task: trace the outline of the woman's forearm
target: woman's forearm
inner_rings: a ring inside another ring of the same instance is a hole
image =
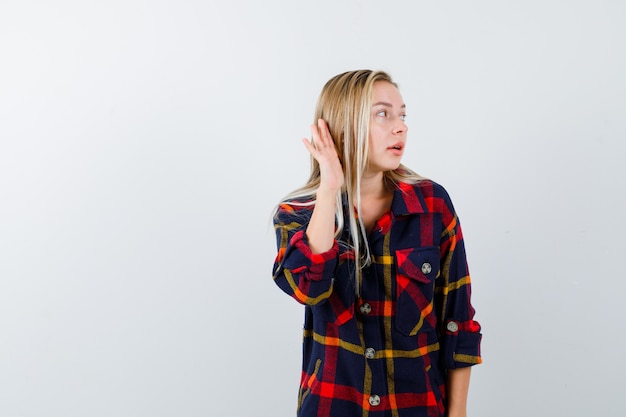
[[[328,251],[333,247],[335,232],[335,212],[337,191],[329,190],[318,190],[317,194],[316,203],[309,223],[306,230],[306,234],[309,245],[313,253],[320,253]]]
[[[452,369],[448,371],[448,375],[446,387],[447,388],[448,406],[448,417],[467,417],[467,401],[471,371],[471,367],[466,367],[464,368]]]

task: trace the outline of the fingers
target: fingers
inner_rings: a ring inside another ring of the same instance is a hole
[[[310,125],[311,133],[311,138],[310,142],[307,138],[303,138],[302,140],[305,146],[310,153],[314,158],[318,159],[320,154],[319,149],[321,145],[321,142],[318,131],[315,125]]]
[[[311,139],[310,141],[303,137],[303,142],[305,146],[310,153],[318,162],[322,162],[322,160],[331,160],[337,158],[337,153],[334,141],[331,135],[327,124],[323,119],[319,119],[316,124],[311,125]]]
[[[340,190],[344,181],[344,176],[341,163],[334,141],[330,132],[328,126],[324,120],[319,119],[316,124],[311,125],[311,138],[310,142],[306,137],[302,139],[304,145],[319,165],[320,171],[320,188],[334,190]]]
[[[312,143],[312,142],[309,141],[308,138],[302,138],[302,141],[305,146],[311,155],[315,157],[316,154],[318,153],[317,150]]]
[[[317,129],[316,130],[321,144],[326,147],[334,147],[334,141],[331,135],[327,123],[322,119],[318,119]]]
[[[322,119],[317,120],[317,125],[313,124],[311,127],[312,141],[315,147],[319,150],[326,148],[334,148],[334,141],[331,135],[327,123]]]

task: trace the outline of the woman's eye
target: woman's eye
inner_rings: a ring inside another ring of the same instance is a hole
[[[406,114],[404,114],[400,116],[400,118],[402,121],[406,121],[406,116],[407,118]]]
[[[386,117],[387,115],[387,114],[386,110],[382,110],[377,113],[377,116],[382,117]]]

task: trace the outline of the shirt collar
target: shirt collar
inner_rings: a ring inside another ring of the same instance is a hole
[[[391,210],[395,216],[397,216],[424,213],[428,211],[423,194],[419,192],[419,188],[412,184],[400,182],[394,192],[394,196],[392,202]]]
[[[391,211],[395,217],[405,215],[424,213],[428,212],[427,206],[422,193],[417,191],[419,188],[415,187],[415,184],[400,182],[396,187],[392,201]],[[344,211],[348,209],[347,197],[344,192],[342,199]]]

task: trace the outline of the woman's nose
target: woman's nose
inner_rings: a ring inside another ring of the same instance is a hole
[[[395,134],[404,133],[405,133],[408,131],[408,127],[405,122],[405,121],[400,118],[398,118],[393,130]]]

